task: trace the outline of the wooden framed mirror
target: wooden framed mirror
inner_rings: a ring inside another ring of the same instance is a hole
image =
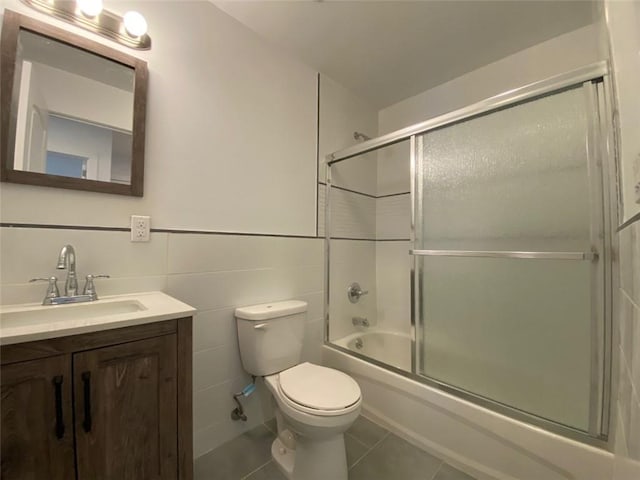
[[[146,97],[148,79],[147,66],[144,61],[85,38],[5,9],[1,36],[0,59],[0,180],[7,182],[135,196],[143,196]]]

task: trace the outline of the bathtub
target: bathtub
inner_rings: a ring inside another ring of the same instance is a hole
[[[363,394],[363,414],[422,449],[430,452],[480,480],[610,480],[613,474],[613,455],[605,450],[587,445],[500,414],[440,390],[371,363],[348,353],[350,351],[369,356],[396,368],[410,370],[411,338],[407,335],[374,330],[350,335],[334,342],[338,348],[326,343],[323,349],[323,364],[347,372],[359,383]]]
[[[403,370],[411,371],[411,337],[407,334],[385,331],[373,330],[363,332],[355,333],[345,337],[335,342],[335,344],[349,350],[375,359],[381,362]]]

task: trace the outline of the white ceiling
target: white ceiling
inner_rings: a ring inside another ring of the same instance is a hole
[[[378,108],[382,108],[516,52],[569,31],[593,23],[595,10],[592,2],[575,0],[567,1],[516,0],[506,1],[359,1],[212,1],[221,9],[276,45],[355,92]]]

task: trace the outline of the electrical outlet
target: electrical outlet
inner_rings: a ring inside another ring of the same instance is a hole
[[[131,242],[146,242],[150,241],[150,216],[131,215]]]

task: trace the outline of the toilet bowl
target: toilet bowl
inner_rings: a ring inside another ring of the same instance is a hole
[[[360,413],[362,400],[359,387],[353,379],[340,371],[308,363],[303,363],[277,374],[265,377],[265,383],[275,399],[283,421],[280,428],[279,437],[274,443],[272,450],[274,459],[287,478],[294,480],[321,480],[328,479],[347,480],[347,466],[344,433],[353,423]],[[294,433],[294,445],[287,445],[287,430]]]
[[[307,362],[300,363],[306,307],[306,302],[288,301],[236,309],[236,314],[241,357],[245,370],[253,375],[262,376],[277,405],[278,435],[272,446],[272,455],[276,464],[289,480],[348,480],[344,433],[359,416],[362,401],[360,389],[356,381],[343,372]]]

